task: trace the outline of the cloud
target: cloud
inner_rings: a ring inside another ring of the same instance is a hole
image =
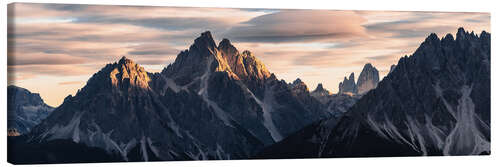
[[[46,54],[25,54],[22,56],[18,56],[12,55],[8,57],[8,64],[9,66],[18,65],[52,65],[71,64],[79,64],[87,62],[87,59],[60,54],[54,54],[50,55]]]
[[[354,11],[308,10],[254,9],[168,7],[99,5],[53,4],[39,4],[19,3],[9,6],[8,35],[8,56],[9,84],[16,80],[29,85],[31,80],[43,81],[47,78],[56,78],[46,87],[64,85],[74,91],[80,85],[71,81],[86,80],[88,76],[96,72],[107,63],[115,62],[122,56],[127,56],[151,71],[159,71],[174,60],[179,51],[188,48],[202,31],[211,30],[215,40],[230,39],[239,50],[250,50],[267,65],[267,68],[278,76],[289,81],[299,77],[310,86],[321,82],[328,88],[336,89],[342,78],[352,72],[359,74],[364,64],[369,62],[378,68],[382,76],[386,73],[391,64],[395,64],[401,56],[413,53],[428,34],[433,33],[443,36],[447,33],[455,33],[458,27],[476,31],[490,30],[490,15],[486,13],[399,12],[383,11]]]
[[[58,85],[69,85],[80,84],[83,82],[81,81],[68,81],[66,82],[59,82]]]
[[[91,74],[97,72],[100,68],[104,67],[104,64],[100,65],[48,65],[50,66],[44,65],[35,65],[13,66],[8,66],[8,71],[16,75],[20,74],[31,75],[41,75],[64,76],[69,76],[86,75]]]
[[[36,76],[36,75],[29,73],[28,74],[24,73],[15,73],[14,71],[10,70],[8,70],[7,78],[9,86],[10,85],[15,84],[16,82],[33,78],[37,77]]]
[[[171,30],[199,29],[219,29],[231,26],[231,22],[224,19],[218,18],[206,18],[202,17],[182,18],[169,17],[155,18],[118,18],[111,16],[94,15],[96,16],[80,17],[74,23],[93,23],[116,24],[127,24],[151,28]]]
[[[240,23],[240,25],[232,27],[226,34],[229,38],[239,41],[248,42],[289,42],[306,41],[329,40],[336,40],[351,37],[366,37],[365,28],[361,24],[365,21],[362,17],[353,12],[347,11],[313,10],[284,10],[279,12],[269,14],[256,17],[248,21]]]
[[[72,12],[81,11],[86,10],[88,5],[74,4],[42,4],[44,8],[59,11],[68,11]]]
[[[410,39],[423,38],[427,36],[431,33],[436,33],[439,35],[444,35],[447,33],[455,33],[458,27],[463,27],[469,30],[481,31],[484,30],[489,30],[489,23],[490,17],[488,13],[480,13],[436,12],[403,12],[405,15],[397,15],[397,12],[387,12],[400,17],[394,17],[390,19],[363,25],[370,34],[378,34],[378,36],[383,36],[393,38],[401,38]],[[371,13],[363,13],[369,15],[378,15]]]
[[[147,55],[158,56],[173,55],[177,55],[180,51],[175,48],[170,47],[164,44],[152,43],[146,43],[148,44],[144,44],[133,46],[128,47],[132,49],[132,50],[127,53],[130,55]]]
[[[374,56],[370,56],[366,57],[367,60],[372,61],[382,61],[393,60],[391,61],[395,60],[395,57],[402,57],[404,54],[404,52],[396,51],[398,52],[392,52],[394,53],[380,55]]]

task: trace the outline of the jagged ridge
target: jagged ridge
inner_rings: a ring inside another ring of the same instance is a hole
[[[257,157],[262,158],[336,157],[391,156],[444,155],[474,155],[490,153],[490,54],[490,34],[484,31],[478,36],[472,32],[465,32],[464,28],[459,28],[455,40],[450,33],[440,40],[436,34],[430,34],[411,57],[406,56],[400,59],[396,67],[379,83],[377,88],[367,93],[340,119],[330,119],[318,122],[307,127],[276,144],[263,150]]]
[[[323,105],[308,94],[295,94],[290,86],[269,72],[261,62],[249,51],[240,52],[225,38],[217,47],[210,32],[203,32],[188,49],[179,53],[174,63],[170,64],[160,73],[149,73],[131,60],[124,57],[115,63],[109,64],[93,75],[82,89],[74,96],[68,96],[61,105],[43,122],[34,129],[30,135],[30,140],[44,142],[60,139],[67,139],[93,147],[101,148],[111,153],[120,155],[124,160],[135,161],[137,156],[142,160],[229,159],[247,158],[266,145],[272,144],[306,125],[329,116],[330,112],[324,109]]]

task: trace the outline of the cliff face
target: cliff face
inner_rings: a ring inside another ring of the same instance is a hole
[[[376,88],[379,81],[379,71],[373,66],[369,63],[368,63],[366,64],[365,64],[358,78],[357,83],[356,81],[353,73],[350,74],[349,78],[348,80],[345,76],[344,81],[339,84],[339,89],[338,94],[340,95],[344,94],[352,96],[359,95],[363,95],[370,90]]]
[[[357,94],[357,87],[354,76],[354,73],[351,73],[348,80],[345,76],[344,81],[339,84],[339,90],[338,94],[344,94],[353,95]]]
[[[357,82],[357,93],[360,94],[364,94],[370,90],[376,88],[379,81],[379,71],[369,63],[364,66],[362,71],[359,76]]]

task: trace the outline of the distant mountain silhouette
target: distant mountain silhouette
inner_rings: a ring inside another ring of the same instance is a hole
[[[50,114],[54,108],[44,103],[44,102],[38,93],[33,93],[26,89],[12,85],[9,85],[7,89],[7,97],[8,133],[9,136],[15,136],[27,133],[36,125],[38,124]]]

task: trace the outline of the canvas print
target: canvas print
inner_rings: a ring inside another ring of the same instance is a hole
[[[255,9],[57,4],[13,3],[8,6],[8,162],[18,164],[211,160],[322,158],[361,157],[490,155],[491,70],[490,14],[478,12],[361,11],[341,10]]]

